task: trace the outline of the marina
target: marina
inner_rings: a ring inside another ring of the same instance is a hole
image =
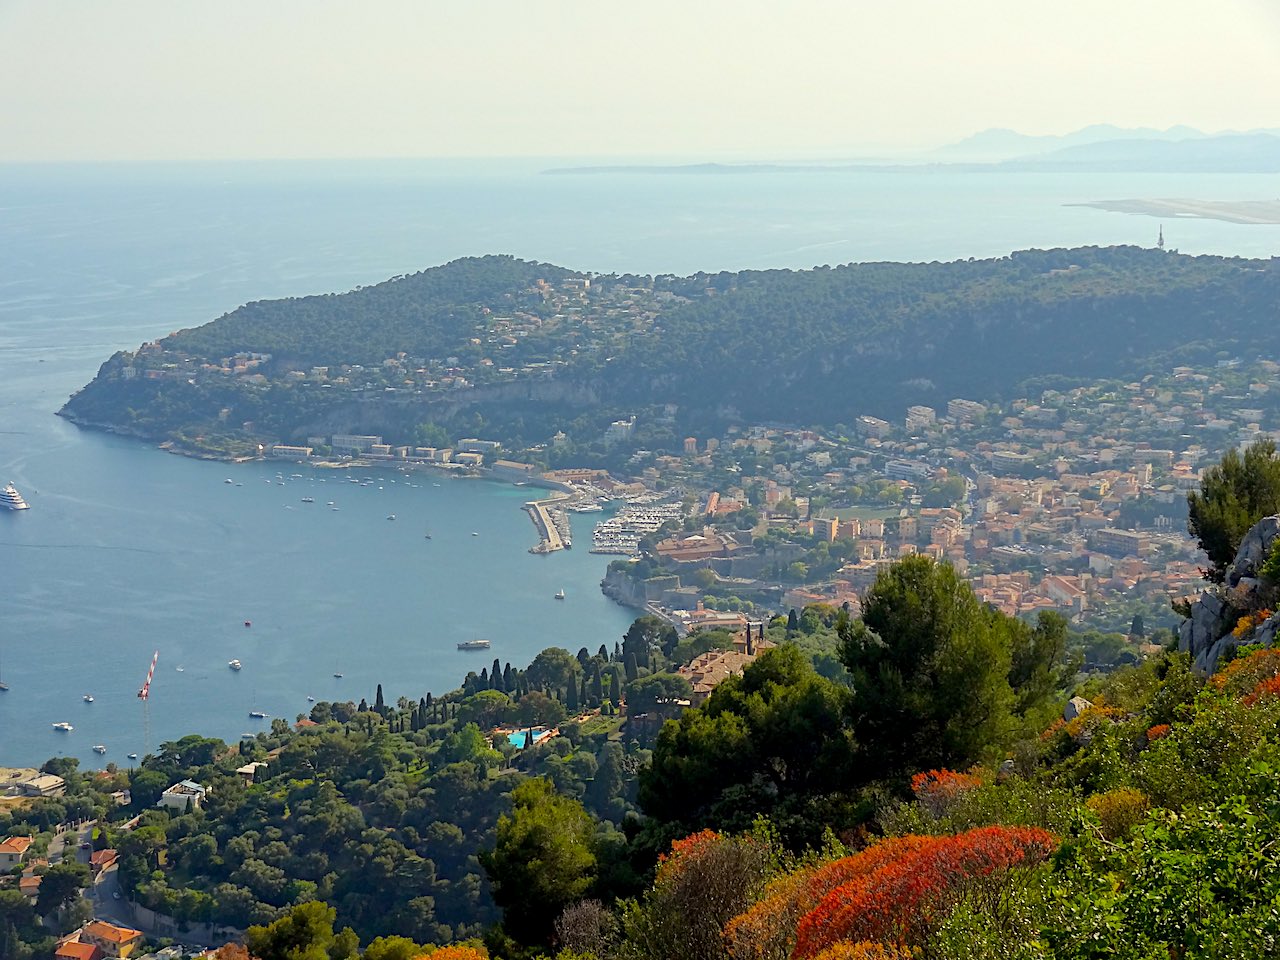
[[[641,496],[630,499],[613,517],[596,524],[592,536],[592,553],[631,556],[638,552],[640,541],[667,523],[680,520],[682,516],[682,508],[679,501],[653,496]]]

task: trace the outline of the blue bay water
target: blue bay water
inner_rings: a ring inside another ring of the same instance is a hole
[[[191,731],[232,739],[265,723],[247,718],[252,708],[291,720],[309,707],[305,697],[369,699],[380,681],[389,699],[454,688],[465,672],[501,660],[523,665],[545,646],[612,646],[633,617],[597,591],[606,560],[581,550],[542,558],[527,554],[535,530],[519,507],[528,491],[506,485],[376,473],[381,487],[344,483],[341,474],[274,464],[232,466],[181,459],[137,442],[79,430],[52,415],[112,352],[218,316],[248,300],[343,290],[467,255],[503,252],[586,270],[646,273],[807,266],[856,260],[927,260],[1000,255],[1022,247],[1153,242],[1158,221],[1064,204],[1119,198],[1273,199],[1280,190],[1275,176],[968,175],[950,173],[540,176],[554,164],[407,162],[0,168],[0,482],[13,480],[33,504],[24,514],[0,514],[0,672],[12,688],[0,696],[0,764],[38,763],[60,752],[96,761],[89,747],[104,742],[111,761]],[[1267,256],[1280,251],[1280,227],[1165,219],[1165,239],[1184,252]],[[155,649],[161,658],[148,710],[134,697]],[[494,640],[490,653],[459,653],[455,642],[477,636]],[[577,538],[586,542],[590,516],[575,518]],[[71,735],[51,730],[62,719],[76,725]]]

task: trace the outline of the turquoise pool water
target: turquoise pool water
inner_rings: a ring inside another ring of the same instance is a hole
[[[507,736],[508,741],[514,746],[522,749],[525,745],[527,730],[519,730],[509,733]],[[533,729],[533,739],[535,744],[541,741],[550,735],[550,731],[545,730]]]

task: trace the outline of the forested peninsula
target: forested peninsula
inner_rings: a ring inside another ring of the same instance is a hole
[[[877,263],[677,276],[598,275],[502,256],[469,258],[345,293],[249,303],[219,318],[112,356],[60,412],[75,422],[217,453],[242,451],[259,442],[299,442],[313,433],[372,433],[409,438],[425,423],[461,437],[478,424],[512,451],[543,443],[553,434],[596,431],[618,416],[669,422],[673,438],[738,422],[842,423],[860,414],[895,415],[908,404],[935,404],[955,395],[996,402],[1030,386],[1058,386],[1127,375],[1155,364],[1212,363],[1215,359],[1274,352],[1280,345],[1280,266],[1274,261],[1186,255],[1134,246],[1019,251],[998,259],[924,263]]]

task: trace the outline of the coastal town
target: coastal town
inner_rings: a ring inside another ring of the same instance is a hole
[[[619,454],[615,468],[544,468],[548,452],[566,438],[508,454],[500,440],[464,438],[445,448],[386,443],[380,436],[337,435],[263,447],[263,456],[338,468],[378,464],[488,477],[550,492],[526,503],[538,537],[535,554],[573,547],[566,512],[601,513],[589,550],[624,558],[612,564],[603,584],[614,599],[665,618],[684,632],[708,624],[740,629],[753,615],[820,604],[857,608],[859,596],[890,561],[916,552],[952,563],[985,602],[1016,616],[1056,609],[1080,624],[1121,631],[1137,614],[1153,625],[1175,622],[1172,604],[1200,587],[1202,558],[1186,529],[1185,496],[1224,451],[1272,435],[1280,425],[1271,383],[1280,365],[1261,358],[1248,364],[1230,359],[1208,369],[1180,366],[1133,381],[1048,390],[1001,405],[954,398],[942,408],[911,406],[896,423],[870,415],[853,415],[850,425],[821,430],[768,425],[732,426],[720,437],[686,437],[678,453],[647,450],[632,443],[638,417],[611,422],[597,441]]]

